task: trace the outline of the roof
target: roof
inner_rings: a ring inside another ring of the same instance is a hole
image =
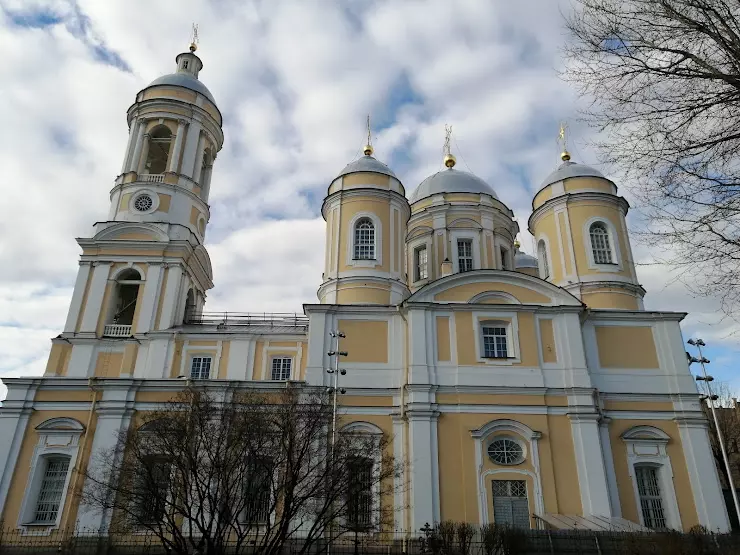
[[[515,255],[514,259],[514,263],[515,269],[524,268],[538,268],[539,266],[537,258],[524,252],[518,251]]]
[[[480,178],[471,173],[454,169],[455,168],[447,168],[436,173],[426,178],[410,195],[409,200],[412,203],[436,194],[443,193],[481,193],[489,195],[498,200],[498,197],[493,188]]]
[[[203,83],[193,76],[185,72],[179,72],[161,76],[150,83],[147,88],[155,86],[166,85],[172,85],[187,88],[203,95],[215,105],[216,103],[212,94],[209,90]]]
[[[545,187],[550,184],[558,182],[568,178],[581,177],[596,177],[604,179],[607,179],[600,171],[590,166],[569,161],[565,161],[542,182],[541,187]]]
[[[370,172],[384,174],[398,179],[392,170],[388,166],[369,155],[364,155],[364,156],[348,164],[337,176],[337,178],[353,173],[364,172]]]

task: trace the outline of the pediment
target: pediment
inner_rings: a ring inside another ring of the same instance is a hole
[[[169,236],[157,226],[136,222],[123,222],[105,228],[94,236],[92,240],[120,240],[143,241],[169,241]]]

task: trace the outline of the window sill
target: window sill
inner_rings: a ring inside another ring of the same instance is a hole
[[[490,357],[482,356],[481,359],[490,360],[513,360],[516,358],[514,357]]]
[[[375,258],[352,258],[352,261],[355,262],[377,262],[377,259]]]

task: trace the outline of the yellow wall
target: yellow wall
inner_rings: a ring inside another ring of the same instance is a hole
[[[451,361],[450,336],[449,317],[437,316],[436,319],[436,325],[437,331],[436,335],[437,339],[437,360],[442,361]]]
[[[94,372],[94,376],[99,377],[105,377],[110,378],[120,376],[122,363],[124,356],[124,352],[110,352],[109,350],[103,349],[98,354]]]
[[[359,172],[344,176],[342,184],[344,189],[354,188],[358,186],[368,185],[376,185],[376,186],[388,189],[389,187],[389,176],[382,174],[367,172]]]
[[[612,273],[626,277],[631,277],[630,270],[632,266],[632,261],[628,259],[629,253],[626,230],[624,226],[624,218],[620,210],[615,206],[606,205],[596,201],[574,199],[569,205],[569,215],[577,268],[580,275],[585,275],[598,273],[589,268],[587,250],[588,241],[584,235],[583,223],[593,217],[600,217],[610,222],[616,230],[621,257],[622,269],[620,270],[615,265]]]
[[[490,291],[500,291],[511,294],[518,300],[523,303],[545,304],[550,302],[550,298],[535,291],[519,286],[501,283],[471,283],[452,287],[434,296],[434,301],[461,302],[468,302],[473,297],[478,294]]]
[[[595,326],[596,337],[599,354],[599,363],[602,368],[658,368],[659,365],[652,328],[648,326],[631,327],[627,326]]]
[[[387,200],[368,195],[369,196],[348,197],[342,201],[339,236],[339,271],[353,270],[355,266],[347,265],[347,253],[350,252],[348,242],[353,240],[353,231],[349,223],[357,213],[364,212],[373,213],[381,222],[381,239],[382,243],[379,247],[381,252],[381,264],[374,266],[375,269],[387,272],[390,270],[390,246],[392,238],[390,231],[390,204]],[[398,235],[399,230],[395,230]]]
[[[631,294],[620,291],[612,291],[608,290],[582,294],[582,302],[590,308],[616,309],[623,310],[639,310],[638,299]]]
[[[560,282],[563,278],[564,274],[560,254],[562,250],[562,245],[559,241],[554,213],[550,212],[539,218],[538,222],[533,228],[533,234],[538,241],[542,235],[546,237],[549,244],[550,280],[556,282]],[[567,250],[564,252],[569,255]]]
[[[72,346],[68,344],[57,343],[52,345],[49,357],[45,371],[46,374],[63,375],[66,373],[66,366],[69,362],[69,358],[71,354]]]
[[[359,285],[354,283],[352,287],[341,287],[337,292],[337,304],[369,304],[390,305],[390,290],[377,288],[380,287],[374,283],[368,284]]]
[[[541,346],[542,359],[544,363],[553,363],[557,362],[557,353],[554,335],[553,320],[543,318],[539,320],[539,327]]]
[[[348,356],[342,359],[347,362],[382,363],[388,363],[388,321],[350,320],[338,320],[338,329],[343,332],[346,337],[340,340],[340,350],[348,352]]]

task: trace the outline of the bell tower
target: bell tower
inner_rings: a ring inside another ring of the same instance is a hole
[[[121,170],[110,193],[110,207],[107,220],[95,223],[90,237],[77,239],[82,251],[79,270],[63,334],[55,342],[46,374],[90,376],[96,340],[135,340],[139,335],[181,325],[189,315],[202,309],[206,292],[213,286],[210,259],[203,244],[210,215],[208,203],[213,165],[223,142],[222,117],[212,94],[198,77],[203,65],[193,42],[188,51],[177,55],[175,72],[159,77],[139,92],[127,113],[129,135]],[[61,342],[72,345],[70,356],[55,356],[54,348]]]

